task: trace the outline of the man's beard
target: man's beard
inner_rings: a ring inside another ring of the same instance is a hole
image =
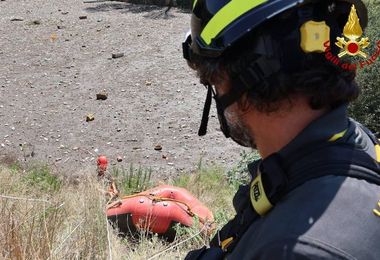
[[[246,125],[241,119],[241,118],[234,115],[226,109],[224,112],[224,114],[228,128],[231,139],[240,145],[246,147],[250,147],[254,149],[258,148],[257,147],[253,136],[250,135],[249,129]]]

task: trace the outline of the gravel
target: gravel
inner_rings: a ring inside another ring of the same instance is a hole
[[[127,167],[131,163],[152,167],[155,179],[192,171],[202,157],[204,165],[220,164],[230,168],[239,158],[239,154],[243,149],[231,141],[225,139],[219,129],[215,109],[211,111],[208,136],[197,137],[206,91],[182,58],[181,42],[189,26],[190,15],[174,8],[165,16],[163,7],[136,5],[120,2],[84,3],[78,0],[0,1],[0,158],[12,155],[23,161],[35,160],[45,162],[64,174],[69,175],[89,167],[95,169],[94,157],[102,153],[115,162],[118,156],[124,158],[117,166]],[[20,144],[27,144],[34,148],[35,156],[26,158],[20,148]],[[107,86],[108,96],[107,100],[96,100],[96,92]],[[124,53],[122,58],[112,59],[109,54]],[[94,114],[95,120],[91,122],[85,120],[87,114]],[[159,152],[153,149],[158,143],[163,147]],[[37,27],[29,22],[40,21]]]

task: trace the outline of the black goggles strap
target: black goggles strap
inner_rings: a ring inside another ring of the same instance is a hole
[[[207,131],[207,127],[208,123],[210,110],[212,101],[212,89],[211,85],[207,84],[207,95],[203,111],[202,119],[200,127],[198,133],[199,136],[202,136],[206,135]]]

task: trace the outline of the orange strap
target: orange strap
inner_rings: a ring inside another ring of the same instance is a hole
[[[178,203],[182,204],[187,208],[186,212],[192,217],[197,216],[201,223],[204,224],[207,222],[206,220],[202,218],[197,215],[192,211],[190,206],[186,203],[185,202],[170,198],[157,196],[155,195],[147,194],[143,194],[139,193],[141,194],[135,194],[122,197],[122,199],[126,199],[144,196],[151,200],[156,202],[163,201],[169,201]]]

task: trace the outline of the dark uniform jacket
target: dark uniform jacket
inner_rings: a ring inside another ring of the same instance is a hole
[[[255,220],[249,226],[231,252],[227,254],[226,259],[266,259],[270,260],[283,259],[347,259],[380,260],[380,217],[376,215],[374,210],[379,207],[378,202],[380,198],[380,186],[355,178],[344,176],[331,175],[309,180],[282,197],[267,214]],[[301,132],[298,136],[279,152],[280,157],[285,158],[321,143],[332,142],[354,144],[358,149],[362,149],[375,160],[380,161],[380,147],[376,148],[370,138],[359,124],[346,116],[346,105],[332,111],[313,122]],[[235,204],[239,203],[235,197]]]

